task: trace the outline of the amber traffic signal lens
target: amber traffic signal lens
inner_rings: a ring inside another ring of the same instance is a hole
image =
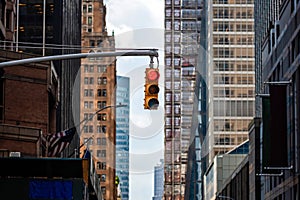
[[[158,85],[151,85],[150,87],[149,85],[148,92],[151,94],[158,94],[159,93],[159,89]]]

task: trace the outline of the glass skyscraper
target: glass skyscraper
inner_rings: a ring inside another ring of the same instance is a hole
[[[197,72],[196,68],[200,41],[201,24],[202,0],[165,0],[165,95],[165,114],[164,167],[164,199],[168,200],[179,199],[193,199],[198,190],[194,188],[193,184],[197,184],[200,177],[195,173],[198,173],[197,165],[195,140],[198,136],[195,126],[197,126],[198,120],[198,113],[194,112],[197,107],[199,99],[195,91],[197,83]]]
[[[129,127],[130,95],[130,78],[122,76],[117,76],[117,91],[116,102],[127,106],[116,109],[116,174],[119,178],[120,182],[119,188],[121,193],[121,200],[129,200]]]
[[[159,164],[156,164],[158,165],[154,167],[154,195],[152,199],[153,200],[161,200],[163,198],[164,184],[164,168],[163,159],[161,159]]]

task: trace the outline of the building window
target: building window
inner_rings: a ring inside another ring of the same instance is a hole
[[[107,119],[107,115],[105,114],[98,114],[97,116],[97,120],[102,121],[106,121]]]
[[[93,73],[94,71],[94,65],[90,65],[90,69],[89,72]]]
[[[94,92],[93,89],[89,89],[89,96],[93,97],[94,96]]]
[[[88,5],[88,12],[91,13],[92,11],[92,5]]]
[[[93,101],[89,101],[88,108],[93,109],[94,105],[94,102]]]
[[[97,150],[97,157],[102,158],[106,158],[106,150]]]
[[[170,20],[166,20],[165,25],[165,29],[167,30],[171,30],[172,26],[171,28],[171,21]]]
[[[84,65],[84,70],[85,74],[87,72],[89,72],[89,66],[88,65]]]
[[[97,150],[97,157],[101,157],[101,150]]]
[[[102,85],[100,84],[106,85],[107,83],[107,78],[105,77],[98,77],[97,80],[98,85]]]
[[[86,5],[83,5],[83,13],[86,13],[87,9]]]
[[[88,126],[86,125],[83,127],[84,133],[93,133],[93,126],[91,125]]]
[[[90,40],[89,43],[90,43],[90,47],[94,47],[95,45],[95,40]]]
[[[174,101],[176,102],[180,102],[181,98],[181,97],[180,93],[175,93],[174,96]]]
[[[106,170],[106,162],[97,162],[97,169],[102,170]]]
[[[98,89],[97,91],[97,95],[100,96],[105,96],[103,97],[107,96],[107,90],[105,89]]]
[[[97,138],[97,145],[101,145],[101,138]]]
[[[87,109],[89,104],[88,105],[88,101],[84,101],[84,108]]]
[[[100,73],[108,71],[107,70],[107,66],[105,65],[98,65],[97,68],[97,72]]]
[[[89,133],[93,133],[93,126],[91,124],[89,127]]]
[[[87,97],[93,97],[94,96],[93,91],[93,89],[84,89],[84,96]]]
[[[105,146],[106,144],[106,138],[102,138],[102,142],[101,145]]]
[[[88,25],[92,25],[92,17],[89,16],[88,19]]]
[[[166,81],[165,84],[165,88],[169,90],[171,90],[171,82],[170,81]]]
[[[106,133],[106,128],[107,130],[106,126],[102,125],[104,126],[97,126],[97,133]]]
[[[84,133],[88,133],[88,126],[85,126],[83,127]]]
[[[173,62],[175,67],[178,67],[180,64],[180,58],[174,58]]]
[[[94,79],[95,78],[91,77],[89,79],[89,84],[94,84]]]
[[[165,124],[167,126],[171,126],[172,119],[170,118],[172,117],[166,117]]]
[[[166,129],[166,136],[167,140],[168,138],[172,138],[172,133],[171,129]]]
[[[89,84],[89,78],[88,77],[84,77],[84,84]]]
[[[97,108],[100,108],[98,109],[105,107],[106,105],[106,101],[98,101],[97,104]]]

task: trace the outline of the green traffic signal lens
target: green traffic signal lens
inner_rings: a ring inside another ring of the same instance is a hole
[[[157,109],[159,105],[159,101],[155,98],[151,98],[148,102],[148,105],[150,109]]]

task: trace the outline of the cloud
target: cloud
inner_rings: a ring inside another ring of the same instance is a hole
[[[107,18],[106,16],[107,26],[108,30],[114,30],[115,34],[119,34],[133,29],[147,28],[163,28],[163,22],[162,18],[164,6],[164,1],[160,0],[153,0],[149,1],[143,0],[106,0],[105,3],[107,7]]]

